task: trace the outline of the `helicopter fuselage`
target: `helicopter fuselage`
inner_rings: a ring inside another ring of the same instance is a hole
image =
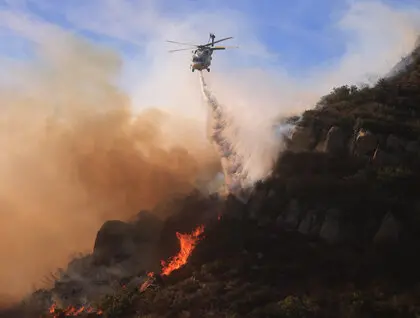
[[[190,68],[193,73],[196,70],[201,71],[205,69],[210,73],[210,67],[212,60],[212,55],[213,51],[218,50],[224,50],[229,47],[221,46],[214,46],[214,44],[227,40],[234,38],[232,37],[228,37],[220,39],[215,42],[215,35],[211,33],[210,34],[211,43],[210,40],[207,44],[198,45],[186,43],[171,41],[167,40],[167,42],[173,43],[181,45],[191,46],[197,48],[192,52],[192,56]],[[179,51],[190,50],[188,48],[184,49],[169,50],[170,53]]]
[[[213,51],[210,49],[204,48],[200,48],[194,51],[193,50],[193,54],[191,63],[190,68],[191,66],[191,70],[193,73],[195,69],[201,71],[205,69],[208,71],[210,70],[209,67],[211,65],[212,55]]]

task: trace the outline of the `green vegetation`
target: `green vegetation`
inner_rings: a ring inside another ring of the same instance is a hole
[[[340,87],[334,88],[331,93],[321,98],[315,110],[311,110],[304,113],[304,123],[307,125],[313,125],[320,129],[324,129],[334,125],[342,126],[343,128],[352,129],[355,125],[380,133],[392,133],[416,139],[418,138],[420,130],[420,55],[417,49],[413,54],[413,64],[408,67],[405,71],[391,78],[384,79],[380,79],[375,86],[371,87],[365,86],[358,87],[345,85]]]

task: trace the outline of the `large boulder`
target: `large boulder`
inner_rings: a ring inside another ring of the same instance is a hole
[[[326,213],[325,218],[319,233],[320,238],[324,240],[330,244],[336,244],[342,242],[344,238],[344,231],[342,219],[343,215],[342,211],[335,209],[329,209]]]
[[[389,153],[383,150],[378,147],[375,151],[375,152],[372,158],[372,162],[375,164],[380,165],[397,165],[401,162],[401,158],[396,154]]]
[[[144,269],[148,269],[155,266],[156,260],[155,250],[160,236],[163,225],[163,221],[149,211],[142,211],[128,222],[125,222],[117,220],[113,220],[105,222],[97,233],[93,251],[93,260],[96,265],[107,265],[124,261],[129,259]]]
[[[324,146],[324,151],[329,153],[338,154],[342,153],[345,151],[346,147],[346,137],[344,132],[340,127],[334,126],[329,129]]]
[[[354,145],[354,154],[358,156],[369,156],[373,155],[373,154],[376,149],[378,145],[378,141],[376,136],[367,130],[362,129],[358,131]]]
[[[134,225],[117,220],[111,220],[104,223],[98,232],[96,238],[94,245],[93,254],[95,264],[107,265],[111,263],[121,261],[128,258],[134,254],[136,249]]]

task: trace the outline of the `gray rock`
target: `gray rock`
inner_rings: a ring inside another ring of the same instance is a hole
[[[398,242],[401,229],[401,223],[396,219],[392,213],[387,213],[384,217],[378,230],[373,239],[373,243],[376,245],[390,245],[394,244]]]
[[[163,221],[154,214],[147,211],[142,211],[127,223],[117,220],[113,220],[105,222],[97,233],[93,251],[93,263],[96,265],[108,265],[120,262],[130,258],[140,258],[144,261],[140,262],[146,266],[150,258],[148,255],[149,252],[159,239],[163,225]]]
[[[346,146],[345,134],[341,128],[336,126],[332,126],[334,127],[331,127],[327,134],[327,135],[324,147],[324,151],[329,153],[338,154],[336,153],[341,153],[345,150]]]
[[[315,152],[324,152],[325,150],[325,144],[326,144],[325,140],[321,140],[315,147]]]
[[[343,238],[342,227],[341,223],[342,211],[335,209],[331,209],[326,212],[325,220],[322,225],[319,236],[330,244],[335,244],[340,242]]]
[[[314,215],[308,213],[299,225],[298,230],[301,233],[305,235],[308,235],[310,232],[313,223],[315,218]]]
[[[378,143],[378,141],[375,135],[368,131],[361,129],[358,133],[355,142],[354,147],[354,151],[355,155],[361,156],[366,155],[372,155],[375,150],[376,150]]]
[[[375,151],[375,152],[372,158],[372,162],[375,164],[380,165],[398,165],[401,161],[400,157],[396,154],[387,153],[386,151],[382,150],[378,147]]]
[[[116,220],[112,220],[104,223],[98,232],[96,238],[94,245],[93,254],[95,264],[109,264],[115,261],[117,262],[127,258],[134,254],[136,250],[134,239],[135,236],[134,231],[134,226],[131,224]]]

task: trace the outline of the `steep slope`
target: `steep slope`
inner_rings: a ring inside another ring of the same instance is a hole
[[[140,293],[121,292],[113,306],[103,306],[111,313],[119,312],[118,317],[134,317],[135,311],[146,317],[416,317],[420,312],[420,278],[418,270],[420,259],[416,252],[420,242],[420,200],[418,195],[420,187],[419,143],[420,119],[420,56],[417,48],[410,57],[412,61],[402,72],[390,78],[380,80],[376,86],[359,88],[342,86],[323,98],[315,110],[305,112],[298,122],[289,144],[289,150],[283,153],[271,178],[257,187],[249,202],[245,205],[230,197],[225,203],[222,219],[207,225],[204,238],[194,251],[188,264],[160,283],[157,288]]]

